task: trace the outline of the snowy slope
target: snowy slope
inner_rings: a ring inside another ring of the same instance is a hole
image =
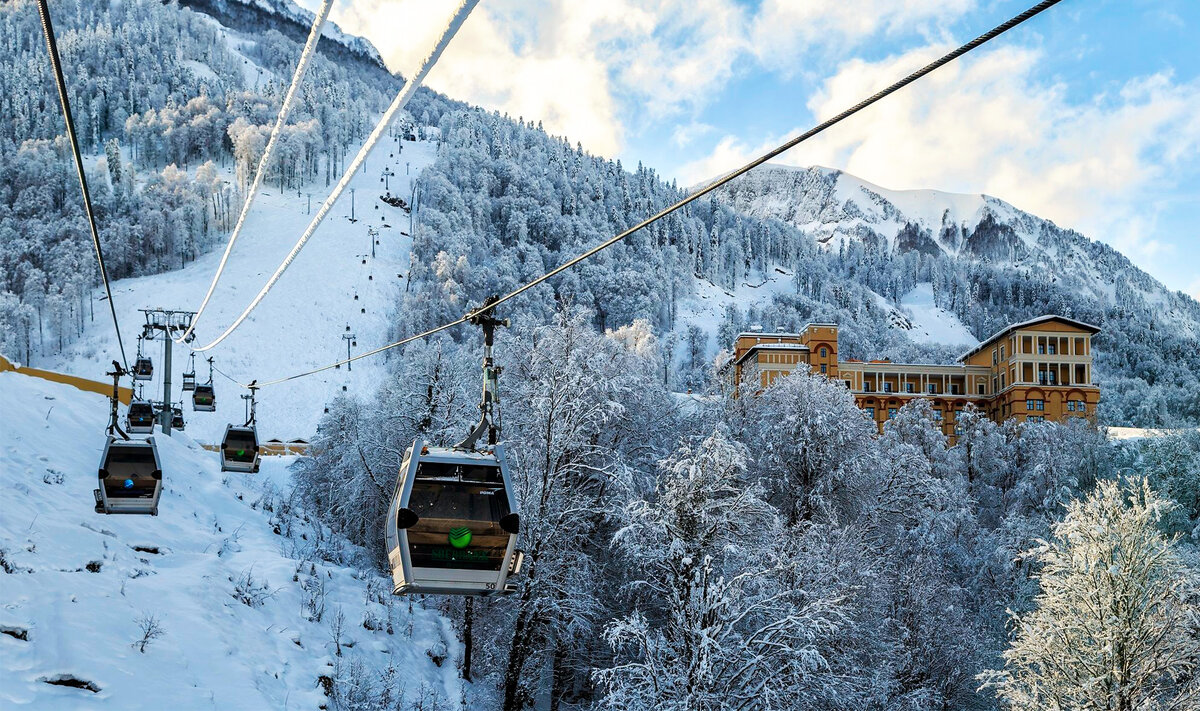
[[[920,343],[952,345],[971,347],[977,345],[978,341],[960,320],[951,312],[935,305],[932,284],[925,282],[918,285],[901,298],[901,308],[909,323],[908,334],[911,339]]]
[[[352,182],[356,222],[349,221],[352,198],[349,189],[270,294],[238,330],[211,352],[217,368],[242,382],[275,379],[345,358],[347,325],[357,338],[356,353],[385,344],[410,261],[409,215],[379,200],[385,189],[380,175],[385,168],[396,174],[388,180],[391,193],[410,200],[413,178],[435,157],[432,143],[400,142],[386,137],[378,144]],[[246,306],[290,249],[309,221],[307,192],[314,214],[329,190],[322,181],[306,187],[302,195],[263,185],[215,295],[198,323],[196,345],[206,343],[221,332]],[[383,356],[354,363],[351,370],[332,370],[260,391],[258,418],[262,439],[307,439],[314,433],[325,403],[344,387],[358,394],[372,392],[385,372]],[[144,318],[137,309],[156,307],[195,310],[203,298],[223,251],[223,245],[181,270],[114,282],[114,294],[130,359]],[[117,350],[111,324],[98,306],[97,316],[81,339],[45,366],[98,380]],[[242,390],[219,374],[215,376],[218,410],[214,413],[193,413],[189,403],[184,407],[190,435],[205,443],[218,442],[227,422],[243,419]],[[162,398],[162,340],[148,346],[156,368],[155,380],[144,388],[147,397]],[[173,355],[173,400],[181,399],[180,376],[188,362],[186,349],[176,346]],[[379,230],[376,257],[372,258],[368,226]],[[195,368],[200,382],[207,380],[207,367],[198,355]]]
[[[0,485],[7,494],[0,520],[0,633],[0,708],[59,709],[318,709],[328,702],[319,680],[360,663],[373,670],[395,667],[398,687],[411,700],[423,692],[458,701],[464,693],[453,662],[436,665],[426,650],[443,650],[450,659],[461,653],[447,619],[393,598],[382,575],[301,557],[306,542],[275,533],[280,496],[264,493],[263,482],[285,485],[287,459],[267,457],[258,477],[223,476],[214,455],[183,434],[158,438],[164,469],[164,493],[158,517],[95,515],[92,497],[106,411],[106,399],[47,381],[0,373],[0,402],[4,402],[6,425],[0,432]],[[255,607],[234,599],[235,583],[247,574],[268,586],[266,599]],[[136,619],[155,615],[165,633],[141,652],[130,645],[142,636]],[[345,617],[341,654],[339,658],[331,629],[339,609]],[[46,683],[63,677],[94,685],[95,691]],[[306,599],[323,599],[325,613],[319,622],[307,608]],[[381,621],[391,620],[391,634],[383,622],[367,630],[362,623],[368,612]]]

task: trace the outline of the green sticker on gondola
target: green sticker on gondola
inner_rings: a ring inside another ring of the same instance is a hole
[[[450,529],[449,534],[449,542],[455,548],[464,548],[470,544],[472,536],[470,530],[465,527],[455,527]]]

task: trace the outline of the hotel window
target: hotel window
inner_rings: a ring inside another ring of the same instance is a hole
[[[951,384],[950,386],[951,390],[951,394],[957,395],[960,394],[960,388],[958,384]]]
[[[887,393],[893,392],[893,388],[892,383],[885,381],[883,384],[883,391]]]
[[[986,386],[984,383],[980,383],[977,387],[977,394],[982,395],[986,394],[985,390]]]
[[[998,354],[995,348],[992,352],[992,364],[995,365],[998,363]]]
[[[822,363],[820,366],[820,372],[823,374],[827,373],[827,364]]]
[[[1053,385],[1057,384],[1057,370],[1053,368],[1047,371],[1048,384]]]
[[[1045,407],[1044,399],[1027,399],[1026,404],[1026,411],[1044,411]]]
[[[890,419],[895,417],[899,409],[895,408],[888,408],[888,418]]]
[[[1038,346],[1038,354],[1046,354],[1046,346],[1044,342],[1039,339]]]
[[[1005,350],[1005,346],[1001,345],[1003,346],[1000,346],[1000,352],[999,356],[1001,360],[1005,359],[1006,355]]]
[[[1047,384],[1048,377],[1047,375],[1047,371],[1043,370],[1039,370],[1038,375],[1038,383],[1042,385]]]
[[[864,410],[868,415],[870,419],[875,420],[875,407],[865,407]]]
[[[874,385],[864,379],[863,390],[866,392],[874,392]]]
[[[937,390],[936,389],[936,385],[931,383],[927,385],[927,392],[931,394],[936,394]]]
[[[827,348],[823,347],[820,350],[820,356],[823,358],[827,357],[827,352],[828,354]]]
[[[1052,355],[1056,354],[1056,342],[1053,340],[1048,343],[1048,354]]]
[[[964,428],[960,425],[956,424],[954,428],[954,434],[957,436],[962,436],[964,432]]]
[[[907,393],[911,393],[915,392],[914,384],[910,383],[905,383],[905,392]]]
[[[1044,422],[1046,417],[1042,416],[1035,416],[1031,415],[1026,418],[1028,422]]]
[[[1087,405],[1086,401],[1070,401],[1068,406],[1074,405],[1073,410],[1080,413],[1086,413]]]
[[[943,418],[942,410],[938,409],[933,409],[933,419],[940,422]]]

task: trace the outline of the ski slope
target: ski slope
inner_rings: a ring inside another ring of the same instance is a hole
[[[901,307],[912,327],[908,330],[908,337],[917,343],[973,347],[979,342],[954,313],[937,306],[934,301],[933,285],[927,281],[918,284],[901,298]]]
[[[386,344],[409,269],[410,215],[383,202],[385,169],[395,173],[386,181],[392,195],[411,201],[414,178],[435,158],[435,143],[401,142],[386,136],[373,150],[345,194],[263,303],[225,342],[205,355],[213,355],[217,368],[242,383],[289,375],[344,359],[348,348],[342,334],[354,334],[353,353]],[[322,180],[297,191],[280,192],[277,185],[263,184],[217,290],[197,326],[197,344],[207,342],[234,320],[284,258],[309,222],[309,198],[314,214],[330,190]],[[310,439],[326,403],[344,389],[361,394],[373,392],[386,372],[382,356],[260,391],[257,411],[260,439]],[[223,244],[181,270],[113,282],[113,292],[129,358],[134,359],[135,339],[144,320],[139,308],[196,309],[201,301],[223,252]],[[116,357],[116,338],[102,305],[97,305],[97,314],[82,338],[43,366],[102,381],[109,362]],[[189,401],[183,408],[189,434],[204,443],[218,442],[227,423],[244,421],[243,389],[216,373],[217,412],[192,412]],[[145,397],[162,399],[163,343],[161,337],[147,345],[155,366],[155,379],[145,385]],[[186,347],[173,347],[172,400],[182,399],[181,375],[188,363]],[[197,381],[208,380],[208,367],[196,357]],[[379,230],[373,258],[368,226]],[[352,201],[355,221],[350,220]]]
[[[377,572],[328,563],[311,554],[315,530],[293,520],[292,538],[280,511],[289,458],[265,457],[259,476],[222,475],[216,458],[184,433],[157,437],[164,469],[164,489],[159,516],[105,516],[94,513],[92,498],[107,406],[105,397],[13,373],[0,373],[0,402],[5,403],[6,425],[0,431],[0,485],[7,494],[0,521],[0,709],[154,709],[333,709],[319,679],[345,676],[352,665],[395,671],[396,687],[409,702],[426,695],[461,705],[463,689],[455,661],[462,651],[446,618],[391,596],[389,582]],[[266,585],[262,602],[252,607],[235,598],[235,584],[247,575]],[[141,652],[133,644],[142,637],[138,619],[156,616],[164,632]],[[340,657],[333,629],[339,610],[344,616]],[[349,547],[326,533],[325,547]],[[325,609],[320,621],[311,610],[318,602]],[[363,627],[368,614],[375,629]]]

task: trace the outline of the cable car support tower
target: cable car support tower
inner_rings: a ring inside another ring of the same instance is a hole
[[[152,340],[156,331],[160,331],[164,334],[163,383],[163,394],[162,405],[159,409],[160,426],[163,434],[170,436],[172,415],[171,404],[171,395],[172,349],[177,333],[188,333],[184,341],[190,343],[194,338],[194,333],[189,332],[192,320],[197,312],[157,308],[153,309],[140,309],[146,320],[143,330],[144,337],[148,340]]]

